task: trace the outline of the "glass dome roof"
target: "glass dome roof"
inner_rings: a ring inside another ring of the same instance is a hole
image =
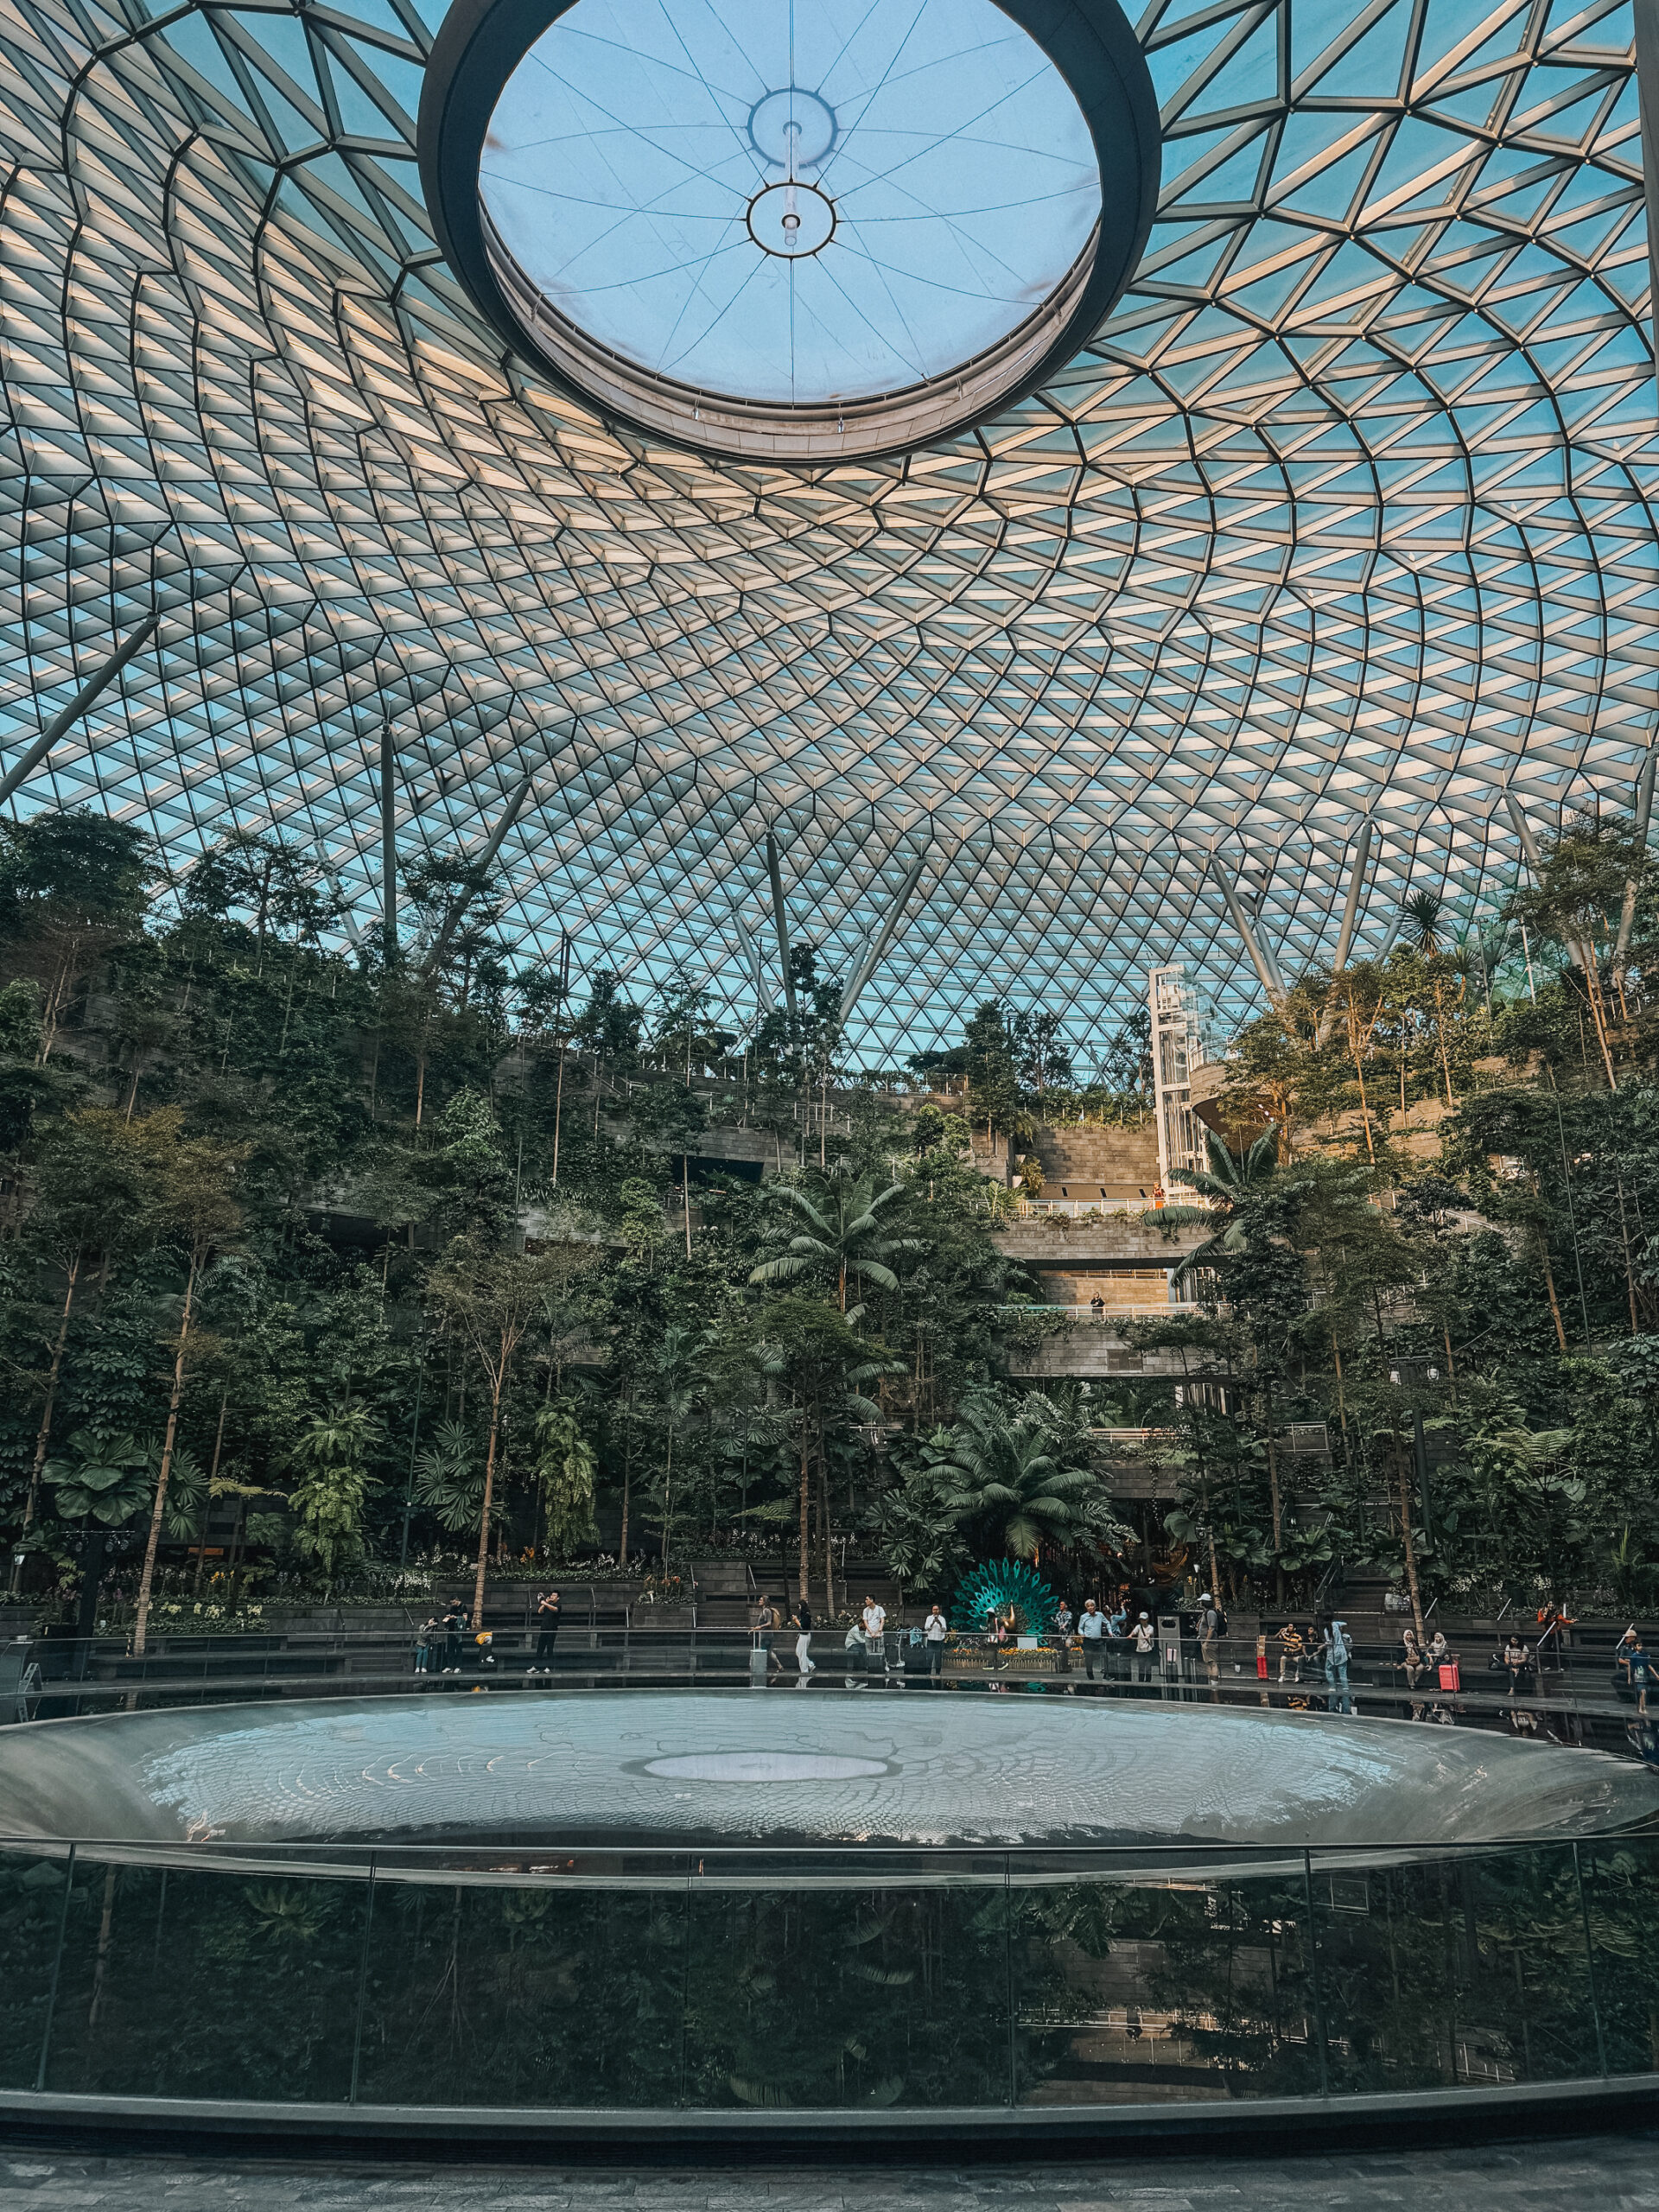
[[[599,341],[643,367],[706,391],[795,404],[871,397],[944,375],[1007,336],[1058,289],[1090,243],[1101,211],[1100,179],[1086,121],[1061,75],[1036,44],[989,0],[912,0],[874,9],[864,0],[734,0],[716,11],[709,0],[580,0],[543,34],[507,81],[486,133],[480,188],[499,243],[538,294]]]
[[[874,1063],[949,1035],[988,992],[1062,1008],[1079,1039],[1143,995],[1146,965],[1183,957],[1235,1005],[1255,991],[1211,861],[1231,871],[1287,969],[1333,948],[1362,824],[1375,830],[1357,941],[1375,950],[1406,887],[1444,889],[1460,918],[1506,884],[1517,861],[1510,797],[1542,829],[1578,803],[1624,804],[1654,733],[1659,474],[1640,134],[1630,8],[1613,0],[1256,0],[1215,8],[1154,0],[1135,20],[1163,112],[1163,195],[1134,284],[1068,365],[998,418],[898,460],[796,472],[613,435],[506,347],[445,268],[419,181],[414,123],[439,15],[410,0],[174,9],[155,0],[1,0],[0,120],[10,168],[0,213],[0,429],[8,463],[0,514],[0,747],[7,764],[156,605],[162,629],[14,798],[21,810],[94,801],[154,829],[176,868],[232,823],[313,840],[372,922],[378,905],[379,738],[390,732],[400,849],[495,849],[525,949],[571,934],[577,976],[610,963],[640,993],[681,963],[737,1027],[752,1020],[772,831],[794,930],[847,974],[918,858],[921,884],[852,1019],[849,1046]]]

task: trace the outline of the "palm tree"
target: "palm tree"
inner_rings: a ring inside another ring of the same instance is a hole
[[[1278,1171],[1277,1125],[1271,1123],[1241,1157],[1233,1154],[1215,1133],[1205,1132],[1210,1169],[1193,1173],[1187,1179],[1192,1187],[1224,1212],[1224,1225],[1219,1230],[1179,1260],[1173,1275],[1178,1285],[1192,1274],[1214,1265],[1217,1258],[1247,1249],[1248,1236],[1244,1211],[1249,1201],[1262,1195]],[[1197,1225],[1214,1219],[1213,1212],[1195,1207],[1166,1209],[1160,1224],[1167,1229]]]
[[[949,1458],[934,1471],[945,1484],[940,1502],[961,1522],[973,1528],[980,1538],[1018,1559],[1034,1560],[1045,1542],[1069,1550],[1084,1531],[1085,1507],[1096,1491],[1096,1477],[1087,1469],[1063,1465],[1047,1426],[1037,1416],[1026,1413],[1010,1420],[996,1400],[983,1395],[965,1402],[950,1440]]]
[[[1444,901],[1439,894],[1427,889],[1409,894],[1403,903],[1402,914],[1404,926],[1417,948],[1430,956],[1442,950],[1440,924]]]
[[[889,1291],[898,1289],[898,1278],[885,1262],[888,1258],[924,1249],[918,1240],[887,1236],[881,1215],[906,1190],[897,1182],[878,1192],[870,1175],[855,1177],[839,1170],[813,1179],[811,1185],[773,1185],[771,1200],[783,1218],[779,1232],[795,1225],[784,1254],[755,1268],[748,1280],[754,1284],[782,1283],[821,1268],[835,1274],[839,1310],[847,1316],[849,1277]]]

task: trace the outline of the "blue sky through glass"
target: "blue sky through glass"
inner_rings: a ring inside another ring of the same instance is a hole
[[[1084,116],[1048,58],[989,0],[580,0],[532,48],[501,94],[486,141],[480,189],[500,236],[526,275],[569,320],[642,367],[713,392],[773,403],[821,404],[901,390],[947,372],[1015,330],[1059,283],[1088,244],[1100,213],[1098,172]]]

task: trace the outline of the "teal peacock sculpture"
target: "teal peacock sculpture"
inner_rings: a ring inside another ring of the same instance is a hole
[[[959,1631],[984,1631],[996,1616],[1012,1608],[1018,1632],[1033,1635],[1048,1630],[1059,1600],[1058,1595],[1034,1567],[1024,1561],[1000,1558],[974,1567],[958,1585],[951,1604],[951,1624]]]

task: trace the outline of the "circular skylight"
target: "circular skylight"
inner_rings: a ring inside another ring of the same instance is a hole
[[[1156,118],[1143,61],[1113,0],[1035,10],[969,0],[575,0],[563,8],[466,0],[444,26],[422,112],[423,163],[450,259],[486,311],[609,416],[715,450],[813,461],[893,448],[944,434],[1007,404],[1074,350],[1134,268],[1156,191]]]
[[[499,240],[537,291],[597,340],[645,369],[715,394],[793,404],[871,398],[945,374],[1005,338],[1060,285],[1089,245],[1101,212],[1100,175],[1085,117],[1052,61],[988,0],[725,0],[718,14],[707,0],[580,0],[539,38],[509,79],[489,124],[479,189]]]

